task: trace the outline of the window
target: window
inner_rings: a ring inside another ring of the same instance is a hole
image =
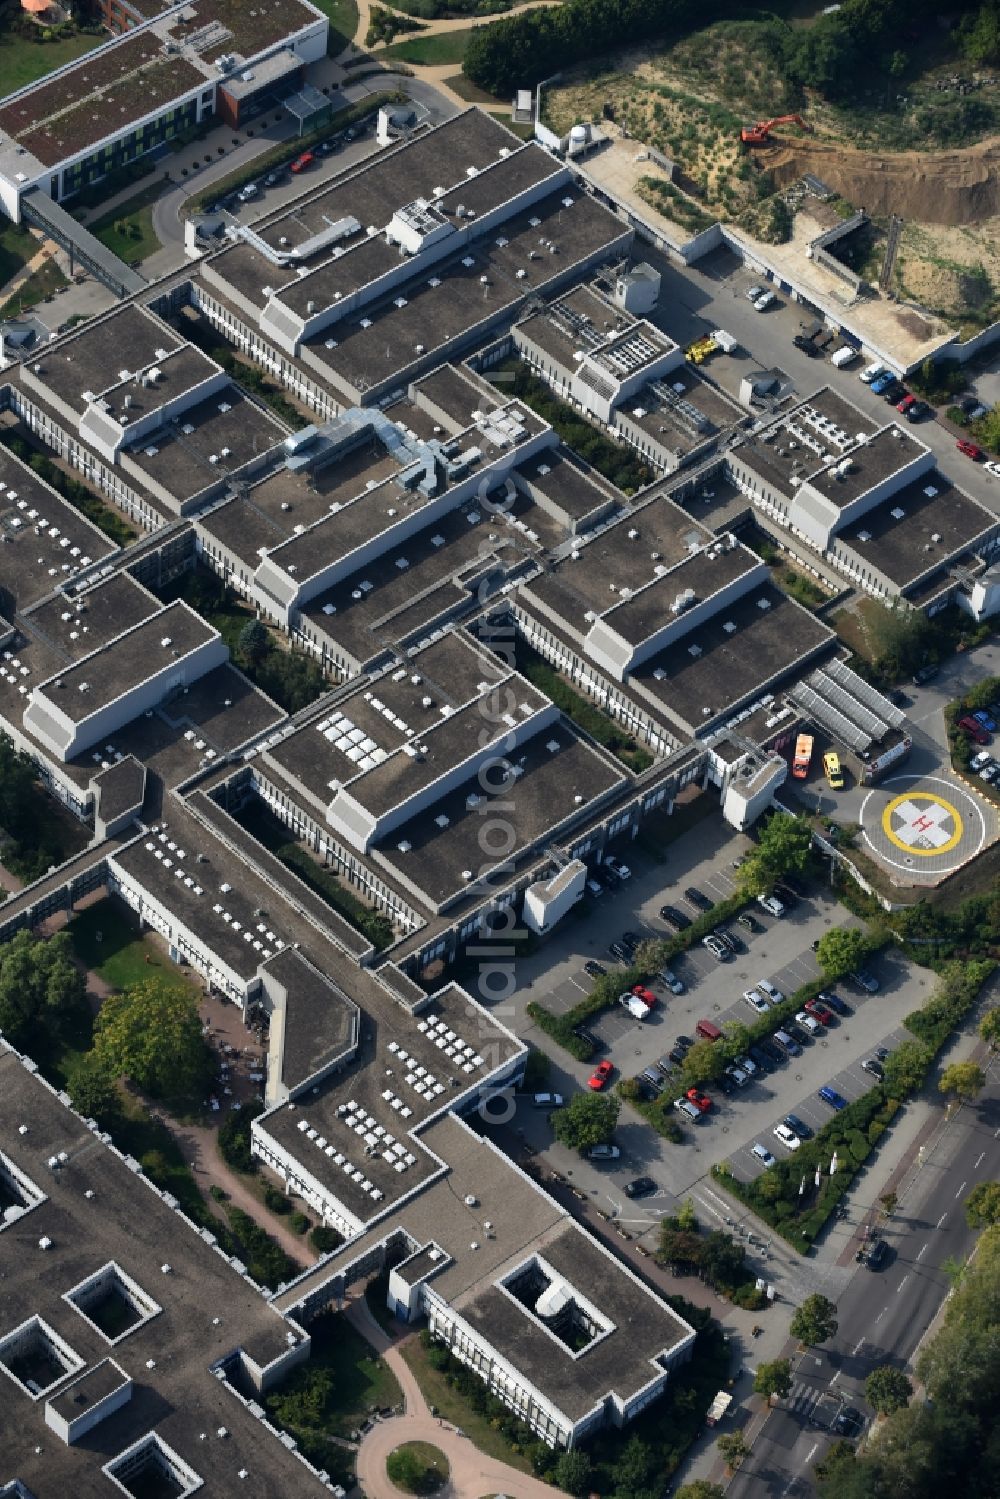
[[[110,1262],[64,1295],[64,1299],[112,1345],[120,1341],[139,1326],[159,1314],[161,1307],[114,1262]]]
[[[34,1316],[0,1340],[0,1368],[26,1393],[36,1400],[45,1394],[68,1375],[76,1373],[84,1367],[85,1361],[38,1316]]]
[[[140,1499],[148,1495],[163,1496],[163,1499],[183,1499],[201,1487],[204,1481],[155,1433],[149,1433],[105,1465],[102,1471],[125,1493]]]

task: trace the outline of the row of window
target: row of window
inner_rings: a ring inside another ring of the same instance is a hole
[[[54,420],[15,389],[13,399],[14,409],[32,432],[51,449],[81,472],[86,480],[101,490],[131,519],[148,531],[155,531],[163,525],[163,519],[145,500],[124,484],[114,469],[108,467],[88,449],[82,446]]]
[[[104,145],[87,157],[70,165],[62,171],[57,196],[60,200],[132,162],[164,142],[185,131],[199,121],[199,100],[191,100],[187,103],[178,106],[129,134]]]
[[[286,388],[290,390],[312,410],[325,419],[333,418],[341,408],[327,393],[304,376],[299,365],[262,340],[257,333],[206,292],[202,284],[193,289],[194,299],[193,304],[225,338],[279,378]]]

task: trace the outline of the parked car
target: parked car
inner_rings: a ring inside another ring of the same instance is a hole
[[[713,955],[720,962],[730,961],[733,955],[731,950],[715,933],[711,933],[702,938],[702,943]]]
[[[982,449],[975,443],[968,439],[957,439],[956,445],[957,449],[965,455],[969,457],[974,461],[979,461],[985,457]]]
[[[817,998],[826,1005],[838,1015],[844,1017],[849,1016],[853,1013],[850,1007],[837,995],[828,991],[821,991]]]
[[[687,1090],[686,1095],[687,1099],[691,1101],[700,1112],[705,1113],[709,1112],[712,1107],[712,1101],[710,1097],[696,1088],[693,1087]]]
[[[755,1142],[752,1148],[752,1155],[767,1168],[773,1167],[776,1163],[776,1159],[766,1146],[759,1142]]]
[[[590,976],[596,978],[605,976],[607,971],[603,965],[594,960],[588,960],[585,964],[585,972]]]
[[[760,297],[764,295],[764,288],[757,285],[754,285],[746,289],[745,295],[748,301],[755,305]]]
[[[625,1195],[631,1199],[649,1195],[658,1190],[655,1181],[647,1176],[642,1176],[627,1183],[624,1188]]]
[[[756,1043],[748,1047],[748,1056],[754,1063],[757,1069],[762,1073],[768,1073],[776,1064],[774,1060],[764,1052],[760,1043]]]
[[[760,923],[750,913],[744,912],[737,916],[737,922],[747,930],[752,933],[757,933],[763,929]]]
[[[932,680],[937,676],[939,668],[936,664],[929,663],[925,663],[914,672],[912,678],[912,682],[916,685],[922,685]]]
[[[851,975],[852,981],[869,994],[873,994],[879,991],[879,982],[877,978],[867,970],[858,970]]]
[[[632,987],[632,994],[643,1002],[648,1008],[652,1008],[656,1005],[657,1001],[656,995],[648,988],[641,984],[637,984]]]
[[[621,1149],[613,1144],[599,1144],[589,1148],[587,1152],[587,1158],[593,1161],[610,1160],[618,1160],[621,1155]]]
[[[734,1063],[730,1063],[724,1070],[723,1075],[727,1076],[739,1089],[748,1085],[750,1080],[749,1075]]]
[[[762,894],[757,897],[759,905],[774,917],[780,917],[784,915],[785,908],[781,901],[773,894]]]
[[[574,1034],[579,1038],[591,1046],[592,1050],[599,1050],[604,1048],[604,1044],[596,1034],[583,1025],[574,1026]]]
[[[845,783],[839,755],[832,750],[823,755],[823,766],[829,787],[833,789],[843,789]]]
[[[695,1044],[693,1040],[685,1035],[682,1035],[676,1038],[675,1045],[677,1048],[685,1052],[691,1048]]]
[[[620,881],[625,882],[631,878],[632,872],[628,866],[613,856],[609,855],[604,859],[605,866],[611,870],[617,877]]]
[[[925,401],[917,399],[906,410],[905,415],[908,422],[916,422],[923,419],[931,410],[929,404]]]
[[[316,159],[315,155],[312,151],[308,150],[299,155],[290,165],[290,171],[294,174],[298,174],[304,171],[314,163]]]
[[[820,1021],[817,1019],[806,1010],[803,1010],[796,1013],[795,1018],[796,1023],[802,1027],[805,1031],[814,1036],[822,1033],[823,1027]]]
[[[812,1138],[813,1130],[794,1114],[789,1114],[784,1117],[782,1122],[787,1127],[802,1141]]]
[[[674,1107],[693,1122],[700,1122],[702,1116],[700,1111],[691,1101],[686,1098],[675,1099]]]
[[[599,1063],[588,1081],[588,1087],[594,1091],[600,1091],[604,1089],[613,1074],[614,1068],[611,1060],[605,1059]]]
[[[743,1000],[754,1010],[760,1014],[767,1013],[770,1008],[769,1002],[754,988],[743,992]]]
[[[772,1133],[781,1143],[791,1150],[799,1149],[801,1142],[799,1137],[787,1124],[779,1123],[773,1128]]]
[[[971,716],[967,715],[958,720],[958,726],[966,735],[977,743],[982,745],[991,743],[991,736],[979,721]]]
[[[734,934],[723,928],[717,928],[714,933],[730,950],[735,955],[741,954],[747,952],[746,945],[742,940]]]
[[[876,380],[890,373],[883,364],[876,362],[869,365],[859,373],[859,379],[864,383],[870,385]]]
[[[680,995],[686,992],[686,985],[673,971],[668,968],[661,971],[659,977],[665,986],[669,988],[672,994],[676,995]]]
[[[830,1086],[827,1085],[822,1087],[818,1091],[818,1095],[820,1099],[826,1103],[832,1108],[839,1111],[847,1107],[847,1102],[839,1093]]]
[[[873,1057],[869,1057],[861,1060],[860,1067],[865,1071],[880,1081],[884,1078],[884,1069],[881,1063]]]
[[[807,1044],[810,1038],[809,1033],[794,1021],[788,1021],[785,1026],[786,1032],[801,1046]]]
[[[853,1438],[858,1436],[864,1425],[864,1417],[859,1409],[847,1405],[838,1414],[833,1423],[833,1429],[837,1434],[846,1438]]]
[[[755,309],[759,312],[765,311],[777,301],[774,291],[768,290],[755,300],[753,304]]]
[[[691,918],[673,906],[665,905],[659,911],[661,919],[678,931],[683,930],[691,926]]]
[[[994,476],[1000,476],[1000,462],[993,460],[987,460],[984,465],[985,470]]]
[[[675,1046],[668,1054],[668,1058],[669,1062],[679,1067],[684,1065],[686,1058],[686,1052]],[[662,1069],[662,1058],[660,1064]]]
[[[907,393],[897,404],[897,409],[900,413],[905,415],[913,405],[917,403],[917,397],[911,393]]]
[[[627,950],[621,942],[617,941],[610,944],[608,951],[611,957],[617,961],[625,963],[629,961],[629,954]]]
[[[991,732],[997,731],[997,722],[987,710],[977,710],[973,712],[972,716],[982,727]]]
[[[773,1040],[782,1050],[786,1056],[796,1056],[801,1055],[802,1047],[786,1029],[779,1029],[773,1035]]]
[[[641,1022],[646,1019],[649,1013],[648,1007],[638,998],[629,992],[625,992],[620,995],[618,1000],[619,1004],[626,1008],[633,1017]]]
[[[804,1008],[824,1026],[829,1026],[835,1022],[833,1012],[818,998],[805,1001]]]
[[[783,1065],[786,1059],[786,1055],[778,1045],[770,1037],[762,1037],[754,1045],[763,1053],[767,1061],[771,1066],[776,1067]]]
[[[664,1085],[664,1079],[660,1072],[653,1066],[648,1066],[639,1075],[639,1082],[655,1097],[661,1092]]]
[[[691,903],[703,911],[710,911],[715,903],[695,887],[687,887],[684,892],[685,898]]]
[[[808,339],[801,334],[795,334],[792,339],[793,345],[810,356],[816,356],[820,352],[812,341]]]
[[[785,995],[767,979],[762,979],[757,981],[755,987],[762,992],[771,1001],[772,1005],[777,1005],[783,1002]]]
[[[553,1092],[540,1092],[533,1095],[532,1103],[535,1108],[544,1109],[555,1109],[563,1106],[565,1100],[561,1094]]]
[[[876,394],[880,394],[896,377],[890,372],[885,372],[869,382],[871,391]]]
[[[979,751],[973,755],[970,761],[970,768],[974,771],[978,771],[991,763],[993,758],[987,751]]]

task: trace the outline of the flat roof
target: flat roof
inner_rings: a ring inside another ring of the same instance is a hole
[[[417,400],[422,394],[449,418],[453,426],[452,435],[468,427],[478,412],[492,410],[503,404],[508,398],[501,388],[495,388],[485,380],[462,366],[446,363],[413,382],[411,388]]]
[[[574,459],[573,450],[561,445],[558,450],[549,450],[518,466],[516,471],[529,481],[539,494],[549,499],[556,508],[563,512],[573,521],[580,521],[605,510],[608,505],[625,507],[626,501],[621,491],[594,471],[585,472]]]
[[[287,948],[265,963],[264,973],[282,985],[286,995],[280,1043],[281,1081],[292,1092],[356,1043],[359,1023],[359,1008],[328,975],[322,973],[295,948]],[[276,1020],[272,1014],[271,1054],[274,1055]]]
[[[951,485],[950,481],[935,469],[902,487],[836,535],[833,541],[848,545],[860,560],[871,564],[901,589],[937,565],[942,565],[997,528],[998,518],[975,500]]]
[[[0,611],[9,616],[32,607],[64,584],[82,568],[113,555],[119,549],[98,528],[8,450],[0,446],[0,536],[4,542],[0,554]]]
[[[4,1046],[0,1046],[0,1132],[6,1157],[45,1195],[42,1201],[0,1231],[4,1270],[0,1283],[0,1336],[37,1315],[81,1361],[74,1385],[68,1373],[40,1400],[6,1379],[0,1422],[4,1479],[17,1479],[33,1494],[86,1494],[112,1491],[101,1467],[153,1430],[199,1475],[208,1493],[238,1492],[260,1499],[279,1493],[323,1493],[319,1480],[212,1374],[212,1365],[249,1346],[260,1365],[268,1365],[301,1340],[301,1330],[285,1318],[136,1172],[62,1103],[56,1093]],[[158,1311],[136,1325],[114,1345],[64,1296],[113,1263],[133,1281]],[[44,1424],[47,1398],[68,1418],[89,1407],[70,1397],[84,1391],[92,1400],[118,1381],[99,1369],[110,1356],[133,1382],[129,1402],[104,1418],[87,1439],[66,1445]],[[57,1155],[63,1162],[57,1180],[47,1162]],[[41,1267],[39,1239],[50,1244]]]
[[[134,626],[158,613],[163,607],[160,601],[123,569],[98,582],[95,586],[71,595],[59,593],[30,611],[30,626],[69,662],[77,661],[101,648]]]
[[[671,605],[680,592],[691,589],[697,603],[705,602],[740,579],[764,566],[759,557],[741,544],[729,545],[728,541],[716,541],[707,548],[703,548],[678,562],[672,569],[627,599],[616,604],[605,617],[609,627],[635,647],[641,644],[671,619]]]
[[[243,395],[231,381],[227,385],[184,409],[178,417],[149,433],[126,450],[129,461],[181,505],[194,499],[198,494],[278,447],[288,435],[289,429],[265,409]]]
[[[575,370],[580,352],[587,352],[616,333],[634,326],[636,321],[633,315],[607,301],[591,286],[581,283],[518,322],[517,330],[566,369]]]
[[[471,797],[483,798],[483,787],[479,774],[472,774],[453,790],[399,825],[373,844],[369,859],[393,872],[403,883],[417,886],[432,905],[439,906],[461,894],[473,880],[483,879],[498,863],[509,871],[568,820],[583,816],[587,808],[627,785],[627,774],[610,756],[594,748],[563,723],[554,722],[511,751],[504,816],[510,849],[501,859],[484,852],[481,839],[483,820],[481,800],[471,804]]]
[[[769,582],[721,609],[714,616],[645,661],[628,675],[630,681],[688,733],[695,733],[716,721],[736,704],[753,695],[755,689],[790,671],[825,644],[835,642],[835,632]],[[735,630],[726,630],[726,624],[736,625]]]
[[[133,301],[113,309],[104,316],[89,322],[43,351],[39,371],[31,364],[31,375],[54,397],[64,402],[82,417],[93,397],[139,370],[146,369],[165,353],[181,348],[185,341],[148,309]]]
[[[839,509],[843,509],[904,467],[928,452],[927,446],[905,429],[903,424],[894,422],[849,451],[850,468],[836,473],[829,467],[823,467],[811,475],[808,481],[811,487]]]
[[[803,483],[822,466],[824,453],[830,453],[830,461],[843,457],[848,447],[853,446],[860,437],[871,438],[879,429],[879,425],[830,387],[822,387],[805,400],[782,412],[778,418],[744,439],[732,450],[733,458],[747,465],[765,481],[787,495],[793,487],[792,477]]]
[[[644,387],[617,408],[618,415],[628,420],[660,447],[668,448],[677,456],[684,456],[723,430],[745,419],[746,411],[693,367],[683,365]],[[703,429],[690,413],[696,413],[709,424]]]
[[[172,660],[181,661],[199,647],[219,637],[219,633],[186,604],[178,600],[143,620],[90,655],[72,664],[43,686],[44,694],[75,723],[82,722],[141,684]]]

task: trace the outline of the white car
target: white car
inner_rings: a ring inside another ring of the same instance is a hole
[[[763,909],[773,916],[778,917],[783,916],[785,909],[784,904],[773,894],[762,894],[757,897],[759,903]]]
[[[767,1013],[770,1007],[768,1002],[755,988],[744,992],[742,997],[747,1004],[759,1014]]]
[[[768,309],[777,300],[773,291],[767,291],[753,303],[755,310],[762,312]]]
[[[983,750],[978,752],[971,758],[970,767],[973,771],[978,771],[992,763],[992,755],[987,751]]]
[[[781,1143],[791,1150],[798,1149],[801,1143],[799,1138],[785,1123],[780,1123],[773,1128],[772,1133]]]
[[[811,1034],[820,1034],[823,1030],[822,1024],[812,1015],[807,1011],[803,1010],[795,1014],[795,1020],[799,1024]]]
[[[761,991],[770,1001],[772,1005],[776,1006],[782,1003],[785,997],[782,992],[778,989],[767,979],[758,980],[755,987]]]
[[[984,469],[992,475],[1000,477],[1000,462],[993,460],[988,460],[983,465]]]
[[[773,1167],[776,1163],[776,1159],[766,1147],[758,1141],[752,1147],[752,1153],[754,1157],[762,1163],[765,1168]]]
[[[645,1020],[650,1013],[648,1008],[640,998],[630,993],[624,993],[619,996],[619,1003],[628,1010],[633,1017],[640,1021]]]
[[[730,1077],[737,1087],[741,1088],[745,1086],[749,1083],[749,1075],[734,1063],[732,1063],[724,1069],[726,1075]]]
[[[864,383],[870,385],[883,374],[889,373],[886,367],[878,361],[869,365],[859,373],[859,379]]]
[[[759,1070],[757,1066],[747,1054],[736,1058],[736,1065],[751,1077],[755,1076]]]
[[[745,293],[747,299],[755,305],[764,294],[765,288],[755,285],[747,289]]]

